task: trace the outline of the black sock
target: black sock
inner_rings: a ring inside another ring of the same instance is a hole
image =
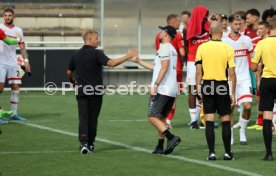
[[[264,119],[263,122],[263,136],[266,149],[267,154],[270,155],[272,154],[272,148],[271,150],[272,146],[271,148],[272,144],[272,121],[267,119]]]
[[[170,132],[170,131],[168,129],[163,132],[163,133],[168,140],[170,140],[175,136],[171,133]]]
[[[205,134],[209,150],[209,153],[215,153],[214,149],[215,143],[215,139],[214,126],[214,122],[210,121],[206,121],[206,123]]]
[[[164,140],[165,139],[160,139],[159,138],[157,147],[159,148],[163,148]]]
[[[231,128],[230,121],[226,121],[222,122],[222,137],[224,145],[225,151],[225,152],[229,154],[231,151]]]

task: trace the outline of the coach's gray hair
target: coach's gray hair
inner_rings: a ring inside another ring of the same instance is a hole
[[[222,30],[222,24],[221,23],[217,21],[212,21],[214,22],[211,22],[210,30],[211,34],[220,34]]]
[[[84,31],[82,35],[82,37],[85,43],[86,40],[87,42],[88,37],[89,37],[94,34],[98,34],[98,32],[91,29],[88,29]]]

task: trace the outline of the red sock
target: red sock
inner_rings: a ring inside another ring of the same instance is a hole
[[[263,126],[263,115],[261,114],[258,115],[257,123],[258,125]]]
[[[175,110],[176,109],[172,108],[169,114],[166,119],[168,120],[172,120],[174,116]]]

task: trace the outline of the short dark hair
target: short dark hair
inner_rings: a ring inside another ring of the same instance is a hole
[[[249,15],[260,17],[260,12],[256,9],[252,8],[252,9],[247,10],[246,15],[251,14]]]
[[[240,11],[242,10],[236,12],[233,14],[236,14],[240,16],[242,18],[240,19],[246,20],[246,11]]]
[[[3,13],[10,12],[13,14],[14,14],[14,10],[10,8],[8,8],[4,10]]]
[[[267,21],[265,20],[269,17],[274,17],[272,16],[276,15],[276,12],[273,8],[272,6],[270,9],[266,9],[263,13],[262,16],[262,20],[265,21]]]
[[[270,25],[270,29],[275,30],[276,30],[276,15],[274,15],[271,20],[269,24]]]
[[[189,11],[182,11],[181,15],[188,15],[190,17],[191,16],[191,12]]]
[[[259,25],[263,25],[267,28],[271,28],[270,27],[269,23],[265,21],[261,21],[259,24]]]
[[[169,22],[173,19],[179,18],[177,17],[179,16],[175,14],[171,14],[167,16],[167,24],[169,24]]]

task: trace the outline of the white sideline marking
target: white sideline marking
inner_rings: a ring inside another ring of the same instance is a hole
[[[12,152],[6,151],[2,151],[1,150],[0,155],[13,154],[46,154],[61,153],[77,153],[77,151],[56,151],[50,150],[52,151],[16,151]]]
[[[229,167],[213,163],[214,162],[210,162],[193,159],[182,156],[174,155],[159,155],[161,156],[169,158],[172,158],[188,162],[206,166],[223,170],[236,173],[245,175],[250,176],[262,176],[262,175],[255,173],[246,171],[239,169]],[[125,144],[118,142],[105,139],[97,138],[95,140],[105,143],[122,147],[136,151],[138,151],[148,153],[152,153],[152,151],[151,150],[139,147],[132,146],[127,144]],[[48,127],[35,124],[20,122],[13,122],[20,124],[36,128],[53,132],[66,135],[71,136],[77,137],[78,135],[75,133],[65,131]],[[226,163],[230,161],[225,162]],[[234,162],[236,161],[231,161]]]
[[[109,120],[107,121],[118,122],[140,122],[149,121],[146,119],[138,119],[136,120]]]

